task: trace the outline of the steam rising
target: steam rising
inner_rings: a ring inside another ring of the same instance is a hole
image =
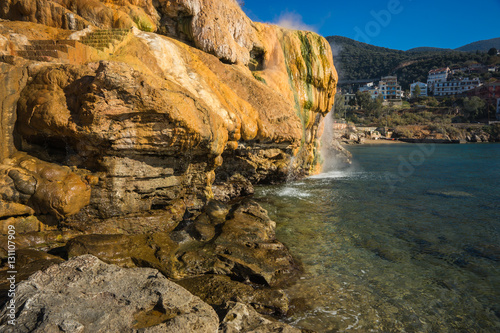
[[[299,14],[294,12],[290,12],[286,11],[281,13],[277,20],[275,20],[274,24],[278,25],[285,28],[296,30],[304,30],[308,31],[317,32],[317,28],[315,26],[309,25],[303,22],[303,17]]]

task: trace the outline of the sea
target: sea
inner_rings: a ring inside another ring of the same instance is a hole
[[[350,146],[348,150],[353,154],[352,165],[340,168],[335,161],[326,161],[324,173],[282,185],[257,187],[255,197],[277,223],[277,238],[286,244],[305,269],[297,283],[285,290],[291,300],[288,322],[296,327],[321,332],[500,332],[500,144],[482,144],[444,145],[386,144]]]

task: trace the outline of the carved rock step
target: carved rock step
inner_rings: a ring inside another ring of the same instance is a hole
[[[80,39],[80,42],[88,46],[98,49],[103,50],[110,47],[115,44],[120,42],[129,34],[130,30],[128,29],[113,29],[109,30],[97,30],[88,34]]]
[[[88,34],[87,35],[87,36],[92,35],[90,36],[103,37],[108,37],[112,36],[119,37],[123,37],[127,35],[129,33],[127,32],[107,32],[103,33],[97,32],[92,32]]]
[[[124,34],[128,34],[130,31],[130,29],[101,29],[92,32],[90,33],[97,34],[117,34],[121,33]]]
[[[91,39],[81,39],[80,41],[86,45],[96,43],[113,43],[118,42],[121,40],[110,38],[93,38]]]
[[[30,57],[45,57],[60,58],[64,59],[68,58],[68,54],[60,51],[58,50],[53,50],[48,49],[44,50],[33,50],[17,51],[18,55],[25,58]]]
[[[113,45],[110,43],[83,43],[86,45],[93,48],[98,49],[102,51],[106,49],[111,47]]]
[[[27,51],[38,51],[51,50],[55,50],[63,52],[68,53],[71,46],[70,46],[66,44],[36,44],[32,45],[25,45],[24,48]]]
[[[74,47],[76,47],[76,43],[79,41],[73,40],[30,40],[31,45],[58,45],[62,44],[67,45]]]
[[[66,59],[56,58],[48,56],[23,56],[24,59],[36,61],[48,62],[52,62],[58,60],[58,62],[70,62]]]

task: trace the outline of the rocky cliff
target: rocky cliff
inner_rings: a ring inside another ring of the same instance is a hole
[[[7,0],[0,9],[0,65],[3,83],[0,96],[0,135],[2,142],[0,153],[0,227],[4,233],[11,224],[16,227],[20,247],[57,253],[62,257],[92,253],[104,260],[122,265],[155,267],[170,278],[184,279],[206,274],[226,275],[241,282],[278,286],[296,273],[299,266],[274,236],[274,223],[252,202],[220,204],[253,192],[252,184],[279,182],[316,172],[319,164],[319,129],[323,118],[332,106],[337,80],[329,44],[322,37],[310,32],[288,30],[275,26],[250,21],[234,0],[215,1],[207,0],[101,0]]]
[[[2,134],[6,143],[2,149],[12,154],[15,140],[18,148],[44,161],[65,165],[78,170],[93,181],[91,202],[82,215],[103,218],[164,208],[179,198],[190,208],[197,209],[213,196],[212,186],[225,184],[236,179],[250,193],[249,183],[282,181],[291,176],[302,176],[311,173],[317,165],[319,123],[331,107],[337,79],[328,43],[321,37],[309,32],[293,31],[250,21],[233,1],[159,1],[154,4],[150,1],[82,1],[51,1],[42,10],[40,1],[10,1],[2,9],[3,18],[31,21],[36,23],[2,22],[2,36],[6,40],[3,59],[15,65],[6,79],[5,89],[11,89],[3,103]],[[113,43],[115,37],[95,33],[88,39],[89,31],[70,34],[57,28],[84,28],[66,25],[66,21],[82,22],[102,28],[132,27],[125,42],[111,52],[102,48],[96,52],[80,52],[80,57],[66,58],[63,49],[69,54],[67,39],[74,40],[74,48],[93,49],[107,38]],[[55,43],[39,51],[40,39]],[[146,29],[138,17],[152,21],[151,29]],[[12,129],[15,109],[18,113],[16,132]],[[24,88],[21,70],[30,78]],[[33,60],[50,60],[21,62],[16,55]],[[137,27],[161,33],[141,31]]]

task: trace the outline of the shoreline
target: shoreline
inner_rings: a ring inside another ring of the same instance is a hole
[[[380,139],[376,140],[372,139],[365,139],[359,144],[364,145],[365,145],[386,144],[406,144],[407,142],[400,141],[396,139],[394,140]]]

